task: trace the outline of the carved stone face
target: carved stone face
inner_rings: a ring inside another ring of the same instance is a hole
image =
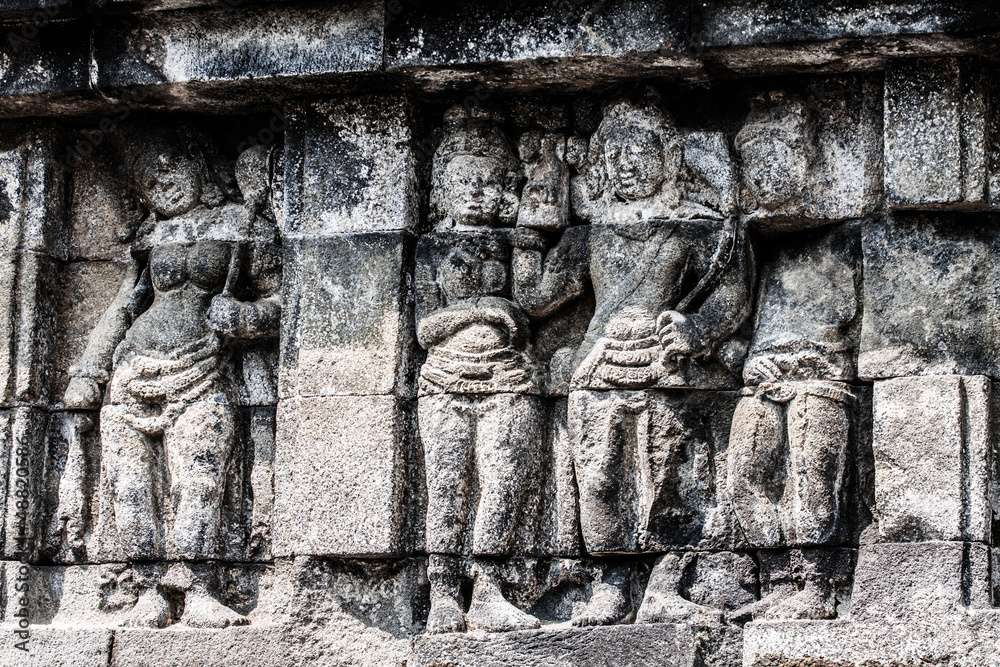
[[[448,162],[442,183],[444,203],[447,209],[447,213],[457,224],[476,226],[491,226],[497,219],[503,195],[503,170],[500,162],[492,158],[467,155],[458,155]]]
[[[166,217],[173,217],[188,212],[198,205],[202,194],[203,183],[201,166],[195,158],[183,152],[174,150],[163,150],[158,154],[140,162],[136,168],[136,181],[147,206]]]
[[[615,193],[625,199],[636,200],[653,196],[659,189],[667,176],[666,171],[665,147],[659,137],[648,129],[632,127],[622,127],[608,132],[605,142],[604,155],[611,186]]]

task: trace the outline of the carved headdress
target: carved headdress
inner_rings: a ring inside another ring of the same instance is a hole
[[[517,207],[517,189],[522,175],[520,165],[503,134],[499,124],[502,120],[496,113],[484,108],[455,106],[447,111],[444,118],[444,138],[434,154],[432,166],[431,219],[436,222],[447,222],[447,205],[441,199],[444,193],[446,167],[455,157],[470,156],[493,159],[501,166],[505,202],[500,215],[502,224],[510,224],[516,219]]]
[[[155,170],[160,161],[170,154],[185,154],[196,161],[201,172],[203,187],[201,199],[205,205],[216,206],[234,194],[229,179],[217,169],[213,169],[208,139],[189,127],[174,127],[128,125],[114,135],[117,148],[123,159],[123,166],[132,183],[136,195],[142,200],[142,193],[139,184],[151,170]]]
[[[735,148],[742,153],[751,143],[766,139],[776,139],[797,150],[805,150],[811,161],[815,159],[814,151],[815,121],[812,111],[806,101],[797,96],[775,92],[770,94],[760,95],[751,100],[751,109],[743,126],[734,139]]]

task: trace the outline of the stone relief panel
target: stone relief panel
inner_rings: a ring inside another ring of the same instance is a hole
[[[64,563],[109,563],[96,571],[78,570],[77,587],[97,586],[95,617],[137,626],[160,627],[177,620],[195,628],[247,624],[266,566],[237,575],[243,592],[235,595],[223,561],[270,561],[278,323],[281,309],[281,240],[278,228],[280,145],[256,145],[238,152],[206,127],[160,118],[119,128],[99,156],[73,173],[73,214],[62,248],[74,260],[59,269],[61,295],[56,338],[71,348],[55,359],[57,369],[72,361],[54,383],[59,393],[47,432],[38,547],[41,558]],[[117,244],[94,245],[88,227]],[[96,171],[113,167],[114,178]]]
[[[689,127],[682,94],[641,89],[602,95],[498,97],[485,104],[422,103],[427,129],[410,99],[374,108],[371,98],[297,105],[290,142],[238,150],[206,121],[166,118],[130,126],[70,176],[64,226],[49,252],[15,249],[16,260],[50,265],[55,297],[23,301],[52,311],[54,348],[38,406],[8,403],[0,436],[39,440],[31,475],[39,494],[36,549],[45,623],[210,627],[335,619],[397,638],[419,636],[433,654],[435,635],[536,630],[582,633],[613,625],[707,628],[730,655],[748,621],[834,620],[872,612],[883,589],[871,572],[899,553],[920,568],[949,567],[949,609],[988,598],[992,508],[991,369],[974,347],[991,348],[989,219],[872,212],[881,205],[880,90],[867,75],[746,88],[738,107]],[[924,279],[938,293],[970,282],[984,289],[942,313],[922,303],[912,284]],[[899,543],[948,543],[915,557]],[[905,410],[916,403],[937,411],[923,422]],[[5,514],[5,553],[17,528]],[[395,166],[369,169],[381,150]],[[903,580],[884,585],[895,596],[909,585]],[[412,145],[426,131],[431,151]]]

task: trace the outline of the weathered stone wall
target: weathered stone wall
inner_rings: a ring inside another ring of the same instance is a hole
[[[1000,156],[996,72],[1000,11],[985,3],[685,2],[550,0],[539,3],[205,0],[0,0],[0,449],[0,663],[7,665],[685,665],[783,666],[1000,665],[1000,580],[995,539],[998,428],[994,380],[1000,378]]]

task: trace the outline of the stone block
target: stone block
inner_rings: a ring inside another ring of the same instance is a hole
[[[5,136],[0,141],[0,241],[0,251],[22,250],[51,253],[63,213],[63,192],[64,174],[58,162],[59,135],[52,127],[41,124],[27,125],[6,125]]]
[[[50,14],[63,12],[72,8],[72,3],[68,0],[2,0],[0,3],[0,15],[6,15],[11,14],[18,17],[23,17],[37,11],[46,12],[46,17]]]
[[[90,37],[89,24],[72,20],[66,21],[54,21],[45,13],[30,12],[20,20],[0,24],[0,34],[4,47],[4,66],[0,71],[0,109],[23,113],[26,108],[42,109],[46,101],[78,95],[89,90],[89,49]]]
[[[993,207],[997,203],[1000,192],[995,192],[995,149],[990,135],[996,130],[992,120],[991,78],[980,64],[955,58],[898,61],[887,66],[885,89],[885,184],[887,203],[894,208],[940,208],[973,210]]]
[[[48,356],[51,348],[53,328],[53,304],[56,263],[50,257],[31,252],[0,252],[0,340],[5,341],[0,347],[0,403],[8,405],[17,404],[44,404],[48,397]]]
[[[408,235],[398,233],[288,239],[284,243],[284,292],[282,313],[279,393],[280,397],[388,394],[408,395],[412,393],[413,335],[412,305],[408,263],[413,241]]]
[[[376,70],[382,64],[382,4],[370,0],[352,0],[320,7],[286,3],[247,4],[223,9],[213,8],[158,12],[140,16],[105,17],[94,33],[95,86],[109,88],[199,82],[223,82],[272,77],[306,76]]]
[[[951,2],[940,0],[929,2],[906,2],[865,6],[826,0],[819,2],[803,2],[799,0],[768,0],[756,3],[747,3],[740,0],[725,0],[721,2],[699,3],[693,6],[692,44],[702,47],[719,47],[804,42],[889,35],[914,35],[956,31],[989,30],[988,26],[1000,26],[1000,12],[994,7],[970,0]]]
[[[896,378],[875,383],[873,401],[873,449],[875,465],[875,512],[880,538],[892,541],[971,540],[989,543],[991,531],[992,503],[990,484],[993,467],[993,428],[990,420],[991,382],[983,377],[942,376],[933,377]]]
[[[920,543],[883,543],[861,546],[859,552],[851,604],[851,618],[859,621],[886,622],[964,614],[969,608],[982,609],[991,607],[989,567],[989,548],[982,544],[964,542],[924,542]]]
[[[699,642],[691,628],[682,624],[646,624],[499,633],[475,636],[466,634],[425,635],[414,642],[415,664],[424,667],[437,665],[458,664],[468,667],[511,667],[525,665],[551,667],[605,665],[625,667],[643,667],[655,665],[669,667],[693,666],[698,664]]]
[[[274,553],[276,557],[295,555],[385,556],[399,554],[403,551],[402,521],[406,496],[407,454],[410,419],[401,400],[391,396],[299,398],[283,400],[278,408],[275,470]]]
[[[130,258],[129,237],[139,222],[139,214],[129,196],[128,182],[119,162],[107,148],[107,142],[103,142],[105,147],[100,147],[90,155],[73,162],[68,155],[56,155],[68,166],[75,165],[70,173],[68,219],[57,244],[56,254],[60,259],[75,260],[109,260],[126,261]]]
[[[309,104],[293,105],[288,109],[285,157],[286,218],[284,231],[286,235],[319,235],[403,230],[416,225],[418,211],[414,153],[412,149],[411,106],[406,96],[354,96]]]
[[[1000,377],[1000,357],[983,351],[1000,350],[1000,264],[996,259],[996,248],[1000,246],[1000,228],[992,218],[957,214],[929,214],[897,213],[864,225],[862,235],[864,262],[864,304],[858,374],[863,379],[878,379],[898,376],[955,374]]]
[[[428,598],[427,562],[425,558],[388,559],[379,561],[323,558],[300,556],[293,559],[278,559],[275,568],[275,585],[278,595],[275,601],[274,622],[288,626],[308,626],[314,623],[324,623],[331,619],[353,623],[360,622],[395,639],[407,638],[422,632],[426,621]]]
[[[30,638],[27,652],[16,648],[12,629],[3,628],[4,634],[10,637],[0,646],[0,663],[10,667],[106,667],[110,664],[112,651],[112,630],[107,628],[83,627],[56,627],[34,626],[30,628]]]
[[[616,0],[592,7],[581,0],[553,0],[527,5],[509,0],[486,4],[446,2],[429,5],[397,2],[387,5],[387,64],[388,68],[417,67],[517,61],[538,58],[563,58],[587,56],[621,56],[656,52],[661,58],[680,53],[684,47],[689,13],[687,5],[657,3],[646,0]]]
[[[115,631],[114,657],[108,662],[109,667],[186,667],[193,664],[203,667],[296,667],[309,664],[319,667],[334,667],[347,664],[400,665],[413,658],[406,639],[395,639],[387,633],[367,628],[359,621],[352,621],[347,617],[337,617],[329,624],[309,630],[284,626],[257,626],[229,628],[222,630],[184,629],[167,633],[153,629],[120,629]]]
[[[53,334],[52,357],[49,361],[49,395],[53,403],[60,403],[69,380],[68,369],[81,358],[91,333],[119,290],[127,269],[126,264],[112,261],[83,261],[58,265],[56,270],[55,301],[54,308],[55,330]]]
[[[812,77],[807,84],[758,94],[751,101],[751,109],[734,143],[742,158],[741,203],[753,225],[767,234],[810,228],[865,215],[879,208],[882,202],[882,131],[881,106],[882,88],[879,81],[866,76]]]
[[[749,623],[744,630],[743,663],[744,667],[881,667],[947,665],[951,667],[997,667],[1000,663],[996,650],[1000,635],[1000,614],[991,610],[980,615],[941,617],[937,616],[900,623],[879,619],[866,622],[847,620],[821,621],[769,621]]]

